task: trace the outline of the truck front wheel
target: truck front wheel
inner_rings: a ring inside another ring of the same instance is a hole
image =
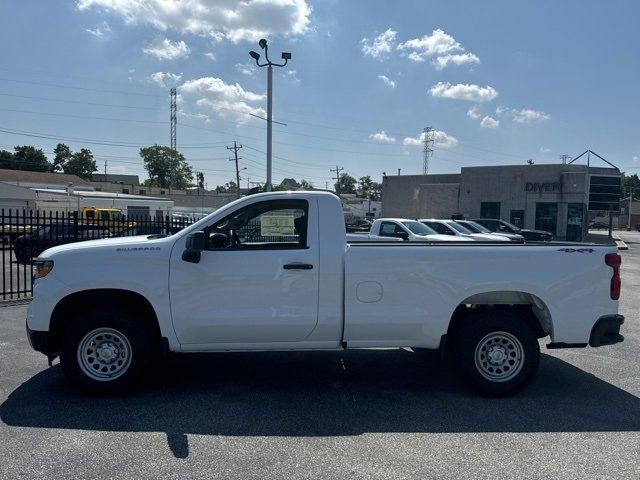
[[[515,313],[490,309],[479,310],[470,314],[455,334],[453,340],[453,353],[457,368],[469,385],[478,392],[490,396],[502,397],[514,395],[526,387],[532,380],[538,369],[540,353],[537,338],[531,327]]]
[[[63,371],[71,383],[81,390],[93,394],[110,394],[123,392],[133,386],[142,375],[152,358],[152,352],[150,335],[140,320],[132,312],[117,308],[91,309],[78,315],[61,334],[60,359]]]

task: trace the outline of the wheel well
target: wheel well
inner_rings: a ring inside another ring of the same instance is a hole
[[[137,313],[141,321],[146,325],[156,344],[160,347],[161,334],[156,313],[149,301],[142,295],[133,291],[116,289],[92,289],[73,293],[60,300],[53,310],[50,329],[53,350],[58,351],[60,336],[66,325],[78,315],[91,309],[107,306],[118,306],[129,309]]]
[[[522,318],[532,329],[539,339],[552,334],[553,330],[552,318],[546,305],[536,296],[525,292],[511,291],[498,291],[473,295],[462,301],[455,310],[451,318],[447,334],[450,339],[462,325],[463,325],[469,314],[478,309],[493,309],[508,310]]]

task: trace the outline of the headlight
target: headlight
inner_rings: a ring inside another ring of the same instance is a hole
[[[54,264],[53,260],[37,260],[35,263],[36,272],[35,270],[35,278],[42,278],[48,275],[53,268]]]

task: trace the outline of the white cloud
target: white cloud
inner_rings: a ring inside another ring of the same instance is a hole
[[[256,41],[261,38],[271,38],[275,36],[293,36],[305,34],[309,30],[311,7],[303,0],[187,0],[179,2],[164,0],[77,0],[77,6],[80,11],[94,8],[119,15],[129,25],[148,24],[161,31],[173,30],[183,33],[190,33],[209,36],[215,40],[225,38],[235,42],[243,40]]]
[[[474,105],[469,108],[467,112],[467,116],[473,119],[477,119],[481,117],[481,115],[479,111],[479,107],[478,105]]]
[[[434,144],[435,147],[446,149],[454,148],[458,144],[458,140],[454,137],[450,135],[443,131],[434,130],[432,133],[433,134]],[[405,146],[422,146],[426,134],[423,132],[417,137],[404,137],[402,144]]]
[[[549,153],[551,150],[548,148],[544,147],[540,147],[539,152],[545,154],[545,153]]]
[[[551,116],[545,112],[531,109],[514,109],[506,107],[498,107],[496,110],[496,114],[500,116],[505,116],[511,118],[514,122],[524,124],[530,124],[550,120]]]
[[[379,58],[384,57],[390,53],[394,49],[397,32],[390,28],[376,37],[371,41],[367,38],[363,38],[360,42],[363,54],[366,56],[370,56],[374,58]]]
[[[203,55],[208,58],[212,61],[216,61],[216,59],[215,55],[211,52],[205,52]]]
[[[287,70],[282,74],[284,78],[285,78],[289,79],[292,83],[297,84],[295,85],[300,84],[301,81],[297,75],[297,70],[292,69],[294,70]]]
[[[385,83],[385,84],[391,88],[395,88],[396,84],[396,82],[385,75],[378,75],[378,79],[379,79]]]
[[[491,101],[497,97],[498,93],[493,87],[489,86],[482,87],[474,84],[454,84],[439,82],[428,91],[432,96],[436,97],[463,100],[475,102],[487,102]]]
[[[249,114],[265,117],[266,113],[264,109],[251,105],[252,103],[265,100],[266,96],[263,94],[259,94],[246,90],[238,84],[227,84],[222,79],[214,77],[202,77],[202,78],[186,81],[179,88],[181,94],[195,99],[195,103],[200,106],[205,106],[210,108],[223,118],[229,118],[233,119],[239,123],[245,122],[250,118]]]
[[[635,155],[637,156],[633,156],[632,159],[632,160],[637,162],[640,161],[640,155]]]
[[[162,87],[165,87],[169,85],[174,85],[178,83],[182,78],[182,74],[175,74],[167,72],[155,72],[149,76],[149,80],[153,82]]]
[[[481,128],[494,129],[498,127],[500,123],[499,120],[497,120],[489,116],[486,116],[481,120],[480,124]]]
[[[256,71],[257,73],[257,68],[254,64],[250,63],[236,63],[235,65],[235,69],[240,73],[244,75],[251,76],[255,75]]]
[[[442,70],[450,64],[456,65],[471,64],[479,64],[480,62],[479,58],[475,54],[471,53],[465,53],[461,54],[456,54],[440,56],[435,58],[432,62],[436,69],[437,70]]]
[[[190,52],[190,49],[184,41],[173,42],[167,38],[157,37],[146,47],[142,51],[147,54],[155,57],[160,60],[172,60],[189,56]]]
[[[368,137],[377,141],[389,143],[395,143],[397,139],[391,136],[390,136],[384,132],[384,129],[379,132],[368,135],[370,136]]]
[[[480,63],[480,59],[474,54],[469,52],[465,52],[465,48],[450,35],[440,29],[436,29],[429,35],[409,40],[398,45],[397,49],[402,52],[411,60],[415,62],[424,62],[430,59],[437,70],[441,70],[450,65],[461,65],[465,64]]]
[[[207,124],[211,122],[211,120],[209,116],[205,114],[201,113],[194,113],[185,111],[183,108],[179,108],[177,112],[178,116],[186,118],[193,119],[203,120]]]
[[[112,31],[109,25],[105,20],[101,24],[97,25],[93,28],[85,28],[85,32],[90,34],[97,38],[101,39],[112,32]]]

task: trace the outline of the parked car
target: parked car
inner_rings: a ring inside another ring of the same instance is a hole
[[[165,225],[151,224],[145,224],[143,223],[138,225],[129,227],[125,229],[121,232],[114,236],[122,237],[141,235],[167,235],[167,231]]]
[[[553,238],[553,234],[547,231],[526,229],[522,229],[506,221],[499,219],[476,218],[471,220],[482,225],[493,232],[518,234],[523,236],[526,241],[551,241]]]
[[[594,221],[590,223],[589,224],[589,229],[607,229],[609,228],[609,224],[601,221]]]
[[[345,225],[347,233],[365,232],[369,232],[372,226],[372,222],[365,219],[353,224],[346,223]]]
[[[455,237],[440,234],[431,228],[416,220],[400,218],[381,218],[375,220],[371,228],[369,235],[373,237],[396,238],[400,238],[405,241],[440,242],[463,241],[474,241],[469,238]]]
[[[16,258],[19,263],[26,263],[32,258],[36,257],[46,250],[52,247],[69,243],[106,238],[110,237],[111,233],[106,228],[99,226],[69,223],[54,223],[54,224],[42,226],[34,230],[30,233],[18,237],[14,244],[14,250]]]
[[[522,242],[526,239],[520,234],[500,232],[493,232],[479,223],[469,220],[453,220],[457,223],[463,226],[474,233],[489,234],[497,236],[502,236],[507,238],[513,241]]]
[[[496,236],[491,234],[475,233],[461,225],[451,220],[427,219],[420,219],[419,221],[441,234],[453,236],[457,238],[469,238],[478,241],[495,241],[508,242],[512,240],[505,237]]]

